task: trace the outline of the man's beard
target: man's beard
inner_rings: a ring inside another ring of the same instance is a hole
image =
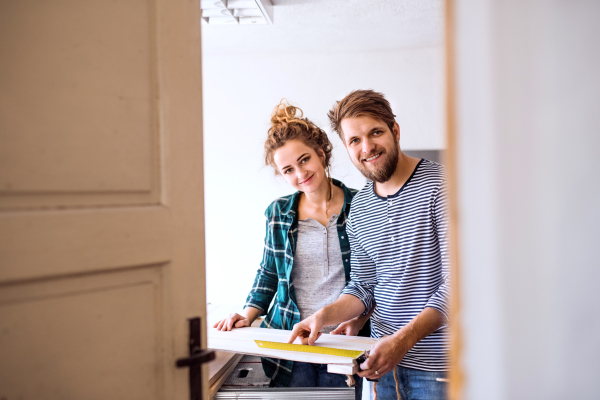
[[[397,167],[399,158],[399,146],[395,145],[389,153],[385,152],[380,156],[386,156],[383,165],[378,169],[372,172],[372,171],[367,170],[361,161],[357,164],[355,164],[359,170],[366,178],[370,180],[378,183],[382,183],[386,182],[391,178]],[[375,152],[369,156],[363,158],[366,159],[377,153]]]

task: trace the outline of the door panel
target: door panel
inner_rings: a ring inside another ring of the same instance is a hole
[[[156,203],[158,199],[158,173],[156,70],[155,56],[156,34],[153,2],[149,0],[132,0],[113,2],[98,0],[29,0],[17,1],[2,0],[0,4],[0,101],[0,116],[3,144],[0,148],[0,191],[3,195],[0,206],[4,208],[97,205],[101,204]]]
[[[112,273],[15,285],[0,291],[0,334],[2,338],[2,364],[11,365],[0,373],[0,385],[4,398],[84,399],[95,398],[129,399],[134,398],[162,398],[158,385],[162,381],[161,370],[155,367],[155,360],[160,357],[161,286],[160,267],[149,267],[123,273]],[[18,387],[13,383],[22,381],[24,377],[35,384]]]
[[[175,359],[188,356],[188,318],[205,316],[203,165],[200,18],[199,3],[186,0],[0,0],[0,355],[0,399],[189,399],[188,371],[175,369]]]
[[[0,258],[2,265],[0,272],[0,282],[45,277],[56,275],[90,272],[166,262],[171,259],[171,217],[169,209],[165,207],[142,207],[116,208],[89,209],[74,211],[7,212],[0,214]]]

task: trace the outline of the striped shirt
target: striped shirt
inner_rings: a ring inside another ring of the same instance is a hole
[[[448,227],[447,199],[445,184],[446,178],[444,167],[432,161],[421,160],[408,180],[396,194],[384,198],[375,194],[373,182],[368,182],[353,200],[347,225],[347,231],[351,248],[351,281],[342,292],[359,297],[368,312],[376,302],[376,307],[371,318],[372,330],[371,336],[377,338],[392,335],[408,323],[426,307],[436,308],[448,318],[449,278]],[[405,356],[399,365],[426,371],[444,371],[448,369],[448,329],[446,324],[416,344]]]

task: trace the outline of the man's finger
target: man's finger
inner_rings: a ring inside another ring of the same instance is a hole
[[[329,333],[334,334],[342,334],[347,333],[347,329],[345,325],[346,324],[340,324],[331,332]]]
[[[310,334],[308,338],[308,344],[310,345],[314,345],[314,344],[319,337],[320,337],[321,333],[316,331],[317,330],[311,330]]]
[[[292,332],[287,343],[293,343],[299,335],[301,329],[297,324],[295,325],[294,326]]]

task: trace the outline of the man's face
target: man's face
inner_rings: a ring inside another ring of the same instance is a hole
[[[375,182],[382,183],[388,181],[394,173],[398,163],[399,155],[399,127],[396,122],[392,132],[389,128],[383,121],[377,120],[367,116],[352,118],[346,118],[341,121],[341,127],[344,137],[345,146],[353,163],[366,178]]]

